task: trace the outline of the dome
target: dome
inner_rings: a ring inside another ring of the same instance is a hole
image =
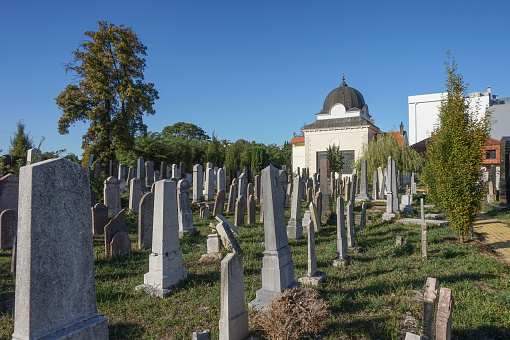
[[[324,102],[323,109],[320,113],[327,113],[334,104],[340,103],[344,105],[347,110],[354,108],[360,109],[360,110],[364,108],[365,104],[364,98],[359,91],[353,88],[348,86],[345,82],[345,77],[343,77],[340,87],[336,88],[329,93]]]

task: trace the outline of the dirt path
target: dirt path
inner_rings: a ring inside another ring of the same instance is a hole
[[[480,214],[477,220],[474,225],[474,231],[481,234],[484,238],[487,245],[502,255],[506,262],[510,264],[510,226],[506,223],[497,219],[491,218],[485,214]]]

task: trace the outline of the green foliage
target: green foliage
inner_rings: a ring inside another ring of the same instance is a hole
[[[304,137],[304,133],[303,130],[307,125],[307,124],[305,121],[301,127],[300,126],[299,132],[293,132],[293,138],[302,137]]]
[[[222,167],[225,161],[225,148],[222,144],[216,137],[214,133],[213,132],[212,139],[208,144],[206,151],[205,158],[207,162],[211,162],[214,166]]]
[[[264,167],[270,164],[278,168],[280,168],[284,165],[291,169],[292,161],[292,148],[291,144],[287,141],[285,141],[283,147],[279,147],[274,144],[267,146],[268,162]]]
[[[16,124],[17,130],[13,135],[13,136],[10,140],[10,144],[9,153],[11,156],[26,157],[28,150],[34,147],[33,140],[29,137],[29,133],[25,131],[25,125],[23,120],[19,120]]]
[[[340,147],[335,145],[332,145],[327,148],[326,152],[326,156],[329,161],[330,167],[330,171],[333,172],[337,173],[341,172],[341,171],[343,167],[343,157],[340,151]]]
[[[355,165],[359,173],[361,168],[361,160],[364,159],[367,161],[367,171],[369,179],[371,179],[373,173],[379,167],[383,168],[387,167],[388,157],[391,156],[401,173],[418,172],[421,168],[423,163],[423,159],[414,149],[407,145],[399,146],[397,138],[391,134],[387,133],[381,133],[371,140],[368,145],[364,145],[362,151],[362,156],[356,160]]]
[[[192,123],[178,122],[171,126],[166,126],[162,131],[163,134],[168,134],[174,136],[180,136],[186,139],[191,140],[193,139],[202,141],[209,140],[210,138],[203,129]],[[214,139],[214,134],[213,137]]]
[[[447,96],[441,103],[439,115],[439,125],[435,128],[433,137],[427,145],[426,160],[423,175],[423,180],[429,189],[429,193],[434,202],[446,213],[453,229],[463,238],[469,231],[479,211],[485,188],[485,184],[482,180],[482,172],[481,167],[484,156],[484,147],[490,131],[490,112],[478,114],[479,108],[472,112],[466,98],[467,87],[464,83],[462,75],[457,73],[457,64],[455,60],[446,62],[446,71],[447,75],[446,88]]]
[[[240,154],[241,156],[242,147],[239,143],[234,143],[227,146],[225,152],[225,166],[229,169],[233,171],[241,170],[241,159]]]
[[[251,167],[252,169],[255,173],[260,175],[261,170],[266,166],[267,160],[267,154],[265,148],[257,145],[252,148],[252,152]]]
[[[114,159],[116,150],[129,150],[134,146],[136,132],[146,133],[146,127],[143,123],[143,113],[154,115],[155,111],[153,105],[158,96],[153,84],[144,82],[145,59],[141,56],[146,56],[146,48],[131,29],[122,25],[118,26],[104,21],[98,21],[99,31],[87,31],[84,35],[88,37],[74,53],[74,60],[66,65],[66,71],[74,72],[76,81],[68,86],[55,99],[57,104],[63,113],[58,123],[58,130],[60,134],[69,134],[69,127],[79,121],[91,123],[86,133],[83,137],[82,148],[104,159]]]

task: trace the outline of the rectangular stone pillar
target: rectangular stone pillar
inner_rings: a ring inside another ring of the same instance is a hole
[[[133,213],[139,214],[139,205],[141,198],[142,194],[141,187],[141,183],[140,179],[136,178],[133,178],[130,183],[129,202],[129,209],[131,209]]]
[[[13,339],[17,340],[49,338],[54,339],[108,339],[107,319],[98,314],[97,309],[94,270],[94,256],[91,226],[89,172],[87,168],[66,159],[59,158],[40,162],[20,168],[20,186],[19,221],[17,239],[17,251],[14,323]]]
[[[340,266],[344,266],[350,263],[350,258],[347,253],[347,247],[348,249],[346,230],[344,208],[344,200],[340,195],[336,202],[337,224],[337,258],[333,260],[333,266],[339,267]]]
[[[451,289],[447,288],[440,288],[438,307],[436,317],[436,329],[435,340],[451,340],[451,329],[453,306],[453,298]]]
[[[301,215],[301,203],[303,194],[302,193],[303,185],[301,185],[301,179],[299,175],[294,177],[293,184],[294,190],[292,194],[291,209],[291,214],[289,222],[287,228],[287,237],[290,239],[298,239],[302,237],[303,229]]]
[[[200,200],[203,195],[203,172],[202,165],[198,164],[197,164],[193,166],[193,197],[192,195],[193,202],[198,202],[196,201]]]
[[[368,195],[368,182],[367,177],[368,179],[367,170],[367,162],[364,158],[361,162],[361,166],[360,185],[360,192],[357,198],[360,200],[370,200],[370,198]]]

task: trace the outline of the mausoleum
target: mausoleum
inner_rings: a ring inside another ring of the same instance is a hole
[[[319,172],[320,159],[325,157],[327,148],[332,145],[339,146],[345,163],[341,174],[347,175],[352,173],[353,164],[356,159],[361,156],[363,145],[369,143],[375,135],[381,132],[379,128],[373,124],[368,108],[363,96],[358,90],[347,85],[343,76],[341,85],[330,92],[324,101],[322,110],[314,115],[318,116],[315,122],[306,126],[301,130],[305,136],[292,139],[292,170],[297,172],[297,168],[307,168],[310,174]]]

